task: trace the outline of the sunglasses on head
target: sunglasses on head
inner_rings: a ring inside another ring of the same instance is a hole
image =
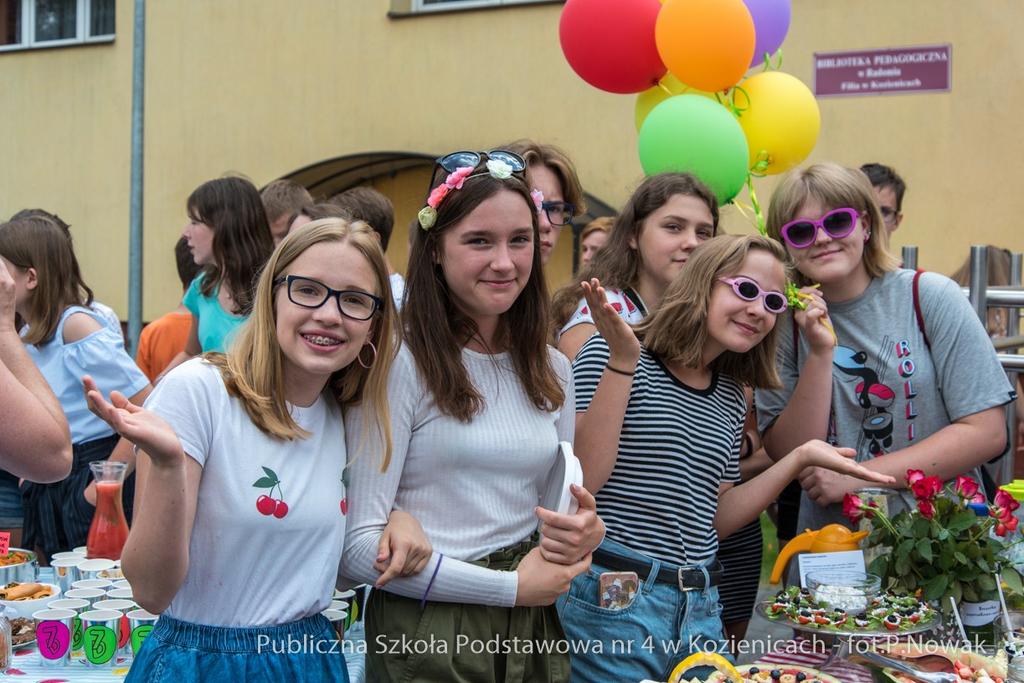
[[[487,159],[502,161],[509,165],[514,173],[524,172],[526,168],[526,163],[520,155],[506,150],[492,150],[483,152],[463,151],[454,152],[438,158],[435,162],[450,173],[461,167],[467,167],[474,168],[480,164],[482,160]]]
[[[732,278],[720,277],[719,281],[730,285],[737,296],[746,301],[762,300],[762,304],[767,312],[775,314],[781,314],[787,309],[788,305],[787,299],[781,292],[764,290],[753,280],[742,276]]]
[[[783,225],[780,232],[786,243],[793,248],[801,249],[809,247],[815,242],[819,230],[823,230],[831,239],[843,239],[852,233],[860,215],[858,211],[852,208],[839,208],[826,213],[818,220],[802,218],[791,221]]]

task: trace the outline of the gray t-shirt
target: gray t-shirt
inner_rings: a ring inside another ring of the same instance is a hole
[[[929,351],[915,317],[912,292],[913,271],[900,269],[873,280],[863,294],[854,300],[829,305],[829,313],[839,341],[833,359],[832,414],[826,440],[838,446],[856,448],[858,462],[897,451],[925,438],[959,419],[1014,400],[1015,394],[995,354],[989,336],[957,284],[938,273],[924,273],[919,279],[919,297],[924,324],[931,346]],[[763,433],[779,416],[791,397],[810,347],[800,334],[798,358],[794,351],[794,323],[790,315],[779,320],[780,332],[777,358],[783,389],[756,391],[759,428]],[[805,496],[800,503],[799,528],[818,528],[827,523],[845,523],[840,504],[821,507]],[[907,491],[903,501],[913,502]]]

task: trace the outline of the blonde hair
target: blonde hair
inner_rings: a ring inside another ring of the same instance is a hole
[[[588,236],[596,232],[610,233],[615,221],[615,216],[603,216],[595,219],[589,222],[582,230],[580,236],[580,242],[584,241]]]
[[[667,289],[657,310],[636,327],[636,333],[649,351],[668,362],[677,362],[688,368],[701,367],[703,350],[708,338],[707,318],[711,292],[720,277],[729,277],[737,274],[751,250],[763,250],[776,258],[785,267],[787,257],[785,251],[777,241],[758,235],[720,235],[701,244],[693,251],[684,267]],[[781,385],[775,364],[778,328],[777,324],[754,348],[744,354],[726,350],[710,363],[709,368],[730,377],[739,383],[756,388],[775,388]]]
[[[844,208],[853,208],[868,222],[870,233],[864,247],[862,261],[869,276],[875,278],[898,268],[901,262],[888,251],[888,232],[885,228],[873,189],[866,175],[859,170],[847,168],[831,162],[826,162],[795,170],[786,175],[776,187],[772,195],[767,218],[767,230],[770,237],[782,241],[781,228],[788,222],[795,219],[800,208],[808,199],[817,200],[825,209]],[[811,284],[798,271],[795,278],[800,285]]]
[[[364,402],[372,406],[378,431],[386,446],[381,470],[385,470],[390,462],[392,442],[387,392],[388,375],[399,346],[399,325],[390,290],[388,272],[378,240],[370,227],[363,222],[338,219],[325,219],[312,222],[287,236],[272,254],[257,283],[252,315],[240,330],[228,354],[206,354],[206,358],[220,369],[229,393],[240,400],[253,423],[268,436],[286,441],[310,436],[292,418],[285,400],[283,355],[276,336],[275,293],[280,285],[275,284],[290,264],[310,247],[323,242],[344,242],[358,250],[370,265],[376,280],[376,294],[383,301],[383,310],[373,319],[371,338],[377,349],[376,358],[368,370],[355,361],[333,373],[326,387],[343,409]]]

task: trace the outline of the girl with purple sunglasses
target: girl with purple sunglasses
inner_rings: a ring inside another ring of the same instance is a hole
[[[777,458],[810,438],[857,450],[857,459],[870,471],[892,475],[900,483],[909,468],[948,480],[970,471],[1007,449],[1003,406],[1015,397],[982,325],[955,283],[942,275],[904,270],[888,251],[888,236],[870,184],[862,172],[826,162],[793,172],[778,185],[772,197],[767,223],[769,235],[783,241],[797,271],[795,277],[810,305],[780,322],[778,361],[782,387],[757,391],[759,424],[769,456]],[[799,476],[804,492],[797,528],[818,528],[828,523],[844,523],[840,504],[844,495],[869,484],[860,478],[809,467]],[[834,334],[817,321],[830,321]]]
[[[724,573],[716,557],[720,541],[754,520],[801,470],[812,465],[888,483],[893,479],[866,471],[850,459],[854,452],[814,441],[802,445],[763,473],[740,485],[739,456],[747,408],[743,387],[767,388],[778,384],[774,361],[777,317],[786,309],[784,251],[777,242],[760,236],[717,236],[698,246],[665,292],[658,309],[634,329],[618,314],[597,279],[582,284],[599,332],[584,344],[573,365],[577,410],[575,448],[582,462],[585,488],[595,492],[598,511],[606,526],[606,538],[594,553],[591,569],[575,578],[568,594],[559,599],[559,613],[567,636],[575,641],[572,681],[667,680],[672,667],[695,648],[725,652],[718,590]],[[614,603],[601,599],[617,572],[635,573],[637,589]],[[598,653],[597,640],[608,653],[617,639],[657,645],[610,656]]]

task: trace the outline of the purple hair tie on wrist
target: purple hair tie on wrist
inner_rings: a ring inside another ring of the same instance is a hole
[[[439,558],[427,587],[421,600],[420,609],[423,610],[427,601],[432,586],[436,578],[443,559],[443,554],[439,554]]]

